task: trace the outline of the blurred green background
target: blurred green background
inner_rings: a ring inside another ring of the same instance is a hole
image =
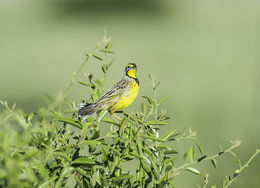
[[[141,100],[141,95],[148,95],[151,91],[144,80],[148,72],[153,72],[161,82],[159,89],[159,97],[172,96],[165,106],[171,119],[168,126],[163,129],[174,129],[181,130],[187,125],[198,132],[199,142],[209,154],[217,153],[217,143],[228,147],[229,141],[238,138],[242,140],[242,145],[237,151],[243,163],[260,145],[259,133],[260,127],[259,42],[260,2],[255,0],[214,0],[210,1],[204,0],[185,1],[169,0],[65,0],[39,0],[35,1],[23,0],[0,0],[0,7],[0,84],[1,88],[0,99],[6,100],[11,103],[16,102],[19,107],[28,111],[35,111],[44,104],[43,93],[54,94],[65,89],[70,80],[72,72],[78,67],[84,59],[84,54],[94,48],[95,44],[102,38],[104,28],[108,36],[112,36],[115,52],[115,62],[110,73],[107,88],[122,77],[124,66],[130,62],[135,62],[138,66],[138,76],[141,82],[140,93],[135,105]],[[229,155],[218,161],[219,167],[215,170],[209,162],[200,167],[201,171],[210,173],[210,182],[221,186],[221,179],[226,175],[232,175],[237,164]],[[259,179],[260,157],[257,157],[251,164],[239,177],[232,187],[242,188],[247,187],[258,187]],[[202,183],[201,178],[187,172],[176,177],[176,187],[195,187],[196,183]],[[85,99],[87,94],[82,86],[78,86],[69,96],[76,100]],[[186,144],[176,146],[178,150],[186,151],[190,142]],[[84,71],[92,72],[91,68],[86,67]]]

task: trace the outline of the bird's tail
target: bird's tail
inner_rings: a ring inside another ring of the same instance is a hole
[[[98,110],[96,106],[96,103],[83,103],[79,105],[80,107],[78,113],[78,115],[82,117],[89,116]]]

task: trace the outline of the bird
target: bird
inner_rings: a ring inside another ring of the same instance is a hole
[[[125,74],[123,78],[118,82],[110,89],[95,102],[93,103],[84,103],[80,104],[80,109],[79,107],[78,113],[79,117],[83,117],[82,121],[93,114],[94,113],[100,110],[104,109],[109,111],[111,117],[118,123],[117,119],[122,119],[120,118],[114,114],[114,112],[119,111],[121,111],[133,103],[136,98],[138,94],[139,88],[139,81],[137,77],[136,78],[137,67],[135,63],[129,63],[125,68]]]

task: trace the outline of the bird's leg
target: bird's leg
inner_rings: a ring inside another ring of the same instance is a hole
[[[119,123],[115,116],[113,115],[115,114],[111,114],[112,119],[116,122]]]
[[[114,112],[110,112],[110,117],[111,115],[112,119],[118,123],[119,123],[118,120],[120,120],[121,122],[122,119],[114,114]]]
[[[110,110],[110,115],[113,120],[117,123],[119,124],[119,123],[115,116],[114,117],[114,113],[111,111]],[[115,127],[112,123],[110,129],[111,132],[115,131]]]
[[[123,119],[118,116],[114,114],[114,115],[119,121],[123,121],[121,120]]]

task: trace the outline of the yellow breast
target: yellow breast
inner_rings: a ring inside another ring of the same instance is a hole
[[[130,105],[135,99],[138,93],[139,87],[139,86],[135,80],[133,80],[130,85],[130,89],[128,93],[120,98],[120,100],[109,109],[113,112],[116,111],[120,111],[124,109]]]

